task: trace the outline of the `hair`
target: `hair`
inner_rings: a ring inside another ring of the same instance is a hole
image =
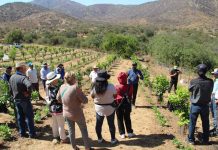
[[[95,89],[97,95],[98,94],[104,94],[106,92],[108,84],[108,81],[106,80],[104,81],[96,81],[94,84],[93,89]]]
[[[66,72],[64,77],[66,82],[66,83],[70,83],[71,81],[72,76],[74,79],[75,77],[75,73],[73,72]]]

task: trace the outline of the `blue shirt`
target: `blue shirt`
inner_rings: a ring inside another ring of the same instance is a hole
[[[215,79],[214,82],[213,90],[212,94],[215,94],[218,90],[218,79]]]
[[[49,68],[45,69],[44,66],[40,71],[41,79],[43,80],[47,80],[47,76],[46,78],[47,74],[51,71],[50,70]]]
[[[143,75],[141,71],[137,69],[135,70],[132,69],[128,71],[128,84],[138,84],[139,80],[139,75],[140,77],[140,79],[143,80],[144,79]]]
[[[6,73],[5,72],[2,76],[2,79],[5,81],[9,82],[11,75],[9,75]]]

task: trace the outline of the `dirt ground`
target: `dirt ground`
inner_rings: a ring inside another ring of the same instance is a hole
[[[95,113],[93,100],[89,96],[87,92],[87,96],[89,97],[89,103],[84,107],[84,111],[86,119],[89,135],[92,145],[95,149],[104,150],[144,150],[148,149],[161,150],[167,149],[168,150],[175,150],[176,148],[172,141],[175,137],[185,144],[184,139],[185,141],[186,136],[180,135],[178,131],[177,119],[174,114],[170,112],[163,107],[159,107],[161,111],[167,119],[170,127],[161,127],[157,120],[151,107],[150,101],[151,102],[156,105],[156,98],[151,94],[147,88],[140,87],[138,93],[137,101],[136,102],[137,108],[132,110],[131,116],[133,129],[136,137],[129,139],[130,138],[122,139],[119,137],[118,128],[116,131],[116,137],[119,141],[119,144],[112,146],[110,143],[110,135],[106,119],[104,122],[102,132],[103,138],[108,142],[101,144],[97,144],[97,137],[95,131]],[[23,139],[17,137],[17,132],[14,132],[15,138],[13,141],[7,142],[2,146],[0,146],[0,149],[23,150],[65,150],[72,149],[70,144],[53,144],[50,123],[51,118],[44,119],[42,124],[36,124],[37,130],[41,135],[39,139]],[[131,66],[131,61],[127,60],[121,60],[114,65],[110,71],[111,77],[110,82],[114,84],[118,84],[117,77],[118,73],[122,71],[127,71]],[[217,150],[218,140],[217,138],[212,138],[213,145],[209,146],[197,146],[193,149],[200,150]],[[80,131],[76,125],[76,141],[78,145],[81,149],[84,149]],[[2,117],[0,114],[0,123],[8,121],[12,119],[7,116]],[[158,70],[157,66],[153,66],[154,70],[150,70],[152,74],[156,74]],[[164,74],[168,74],[167,68],[162,68]],[[115,117],[115,123],[117,129],[117,121]],[[150,64],[144,63],[144,65],[152,65]],[[89,87],[89,84],[85,85]],[[201,131],[201,128],[198,130]],[[67,130],[67,124],[66,127]]]

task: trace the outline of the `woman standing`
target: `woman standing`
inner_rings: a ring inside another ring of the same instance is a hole
[[[117,118],[118,125],[120,136],[123,140],[126,136],[125,135],[125,127],[126,125],[126,129],[128,137],[129,138],[131,138],[135,136],[135,135],[133,132],[130,115],[131,111],[131,101],[133,93],[133,87],[130,83],[130,85],[127,84],[127,80],[128,76],[125,72],[121,72],[118,76],[118,80],[120,84],[118,85],[116,85],[117,96],[116,97],[116,101],[119,105],[119,108],[116,110]],[[124,123],[125,121],[125,125],[124,127]]]
[[[118,141],[115,137],[115,127],[114,123],[115,109],[112,105],[116,96],[116,90],[113,84],[109,84],[107,80],[111,77],[110,76],[106,71],[102,70],[98,72],[98,76],[91,92],[91,96],[94,100],[96,113],[96,131],[98,138],[98,142],[100,143],[104,142],[104,140],[101,133],[102,131],[102,126],[105,115],[106,116],[109,127],[110,132],[111,136],[111,144],[117,144],[118,142]]]
[[[78,150],[80,149],[76,146],[75,139],[75,122],[76,122],[80,129],[86,150],[91,150],[90,145],[87,128],[84,115],[81,104],[86,104],[88,101],[87,97],[84,94],[81,90],[76,84],[76,80],[75,75],[76,74],[67,72],[65,75],[65,84],[62,85],[59,91],[58,96],[59,101],[62,101],[63,105],[63,115],[66,119],[69,128],[70,140],[70,141],[74,150]]]
[[[49,106],[50,111],[52,115],[52,130],[54,139],[53,142],[55,142],[59,139],[59,135],[62,143],[68,143],[68,141],[65,132],[64,125],[64,121],[62,105],[57,99],[57,94],[59,89],[58,86],[58,80],[60,79],[60,75],[58,73],[57,75],[53,72],[49,72],[47,76],[46,87],[46,95],[47,95],[46,99],[47,103]]]

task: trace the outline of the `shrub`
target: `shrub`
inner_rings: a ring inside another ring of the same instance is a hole
[[[3,140],[9,140],[12,136],[11,137],[12,132],[10,128],[9,129],[8,125],[0,125],[0,138]]]
[[[10,44],[15,43],[21,43],[23,39],[23,32],[22,34],[21,30],[14,30],[12,31],[7,35],[5,39],[6,41],[6,43],[12,43]]]

